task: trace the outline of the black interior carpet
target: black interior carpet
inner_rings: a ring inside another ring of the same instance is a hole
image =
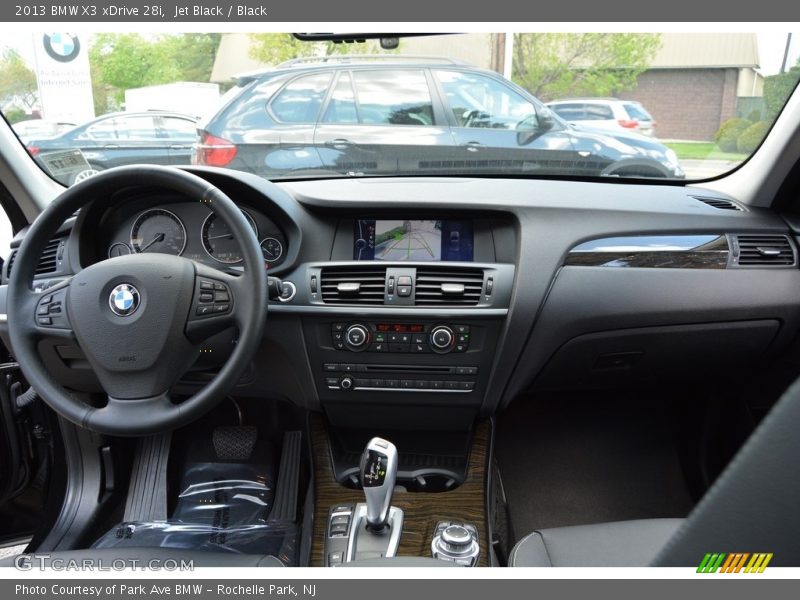
[[[661,404],[634,397],[585,396],[559,395],[518,398],[497,420],[495,450],[506,494],[514,537],[518,539],[535,529],[633,519],[686,516],[693,504],[683,477],[666,410]]]

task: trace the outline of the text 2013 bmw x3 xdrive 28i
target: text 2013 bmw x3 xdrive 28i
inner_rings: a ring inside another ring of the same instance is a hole
[[[266,177],[307,176],[331,174],[392,175],[403,173],[467,174],[476,173],[657,177],[680,178],[685,176],[674,152],[658,142],[629,131],[586,131],[568,124],[526,91],[495,73],[450,60],[384,56],[335,56],[325,58],[298,59],[261,73],[239,77],[226,105],[198,128],[200,136],[193,155],[193,164],[230,167]]]
[[[219,114],[242,138],[207,126],[197,157],[235,167],[139,165],[109,168],[65,189],[44,172],[4,121],[0,121],[0,198],[10,235],[0,279],[0,516],[0,540],[21,568],[52,561],[191,560],[197,566],[679,566],[696,568],[709,553],[759,556],[757,566],[799,566],[800,425],[799,342],[800,93],[794,91],[759,150],[706,181],[592,176],[623,160],[640,175],[644,157],[607,137],[581,137],[499,76],[450,63],[284,67],[251,82]],[[396,176],[358,177],[371,165]],[[265,179],[256,174],[291,168],[284,178]],[[58,172],[84,166],[63,160]],[[556,168],[543,178],[533,166]]]

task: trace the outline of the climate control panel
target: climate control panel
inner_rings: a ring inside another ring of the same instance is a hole
[[[332,344],[335,349],[352,352],[399,353],[429,353],[446,354],[452,352],[459,353],[468,352],[470,341],[470,326],[461,324],[440,323],[428,324],[357,322],[348,323],[341,322],[333,324],[331,328]]]

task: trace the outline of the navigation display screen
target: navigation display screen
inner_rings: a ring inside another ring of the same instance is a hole
[[[378,220],[361,219],[356,222],[354,245],[354,260],[407,261],[421,262],[436,261],[450,261],[473,262],[473,225],[471,220]]]

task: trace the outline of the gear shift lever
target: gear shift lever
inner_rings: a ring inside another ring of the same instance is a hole
[[[366,518],[367,528],[374,532],[380,532],[385,528],[389,515],[396,478],[398,459],[396,447],[390,442],[381,438],[375,437],[369,441],[361,457],[360,470],[360,475],[366,501],[367,511]]]

